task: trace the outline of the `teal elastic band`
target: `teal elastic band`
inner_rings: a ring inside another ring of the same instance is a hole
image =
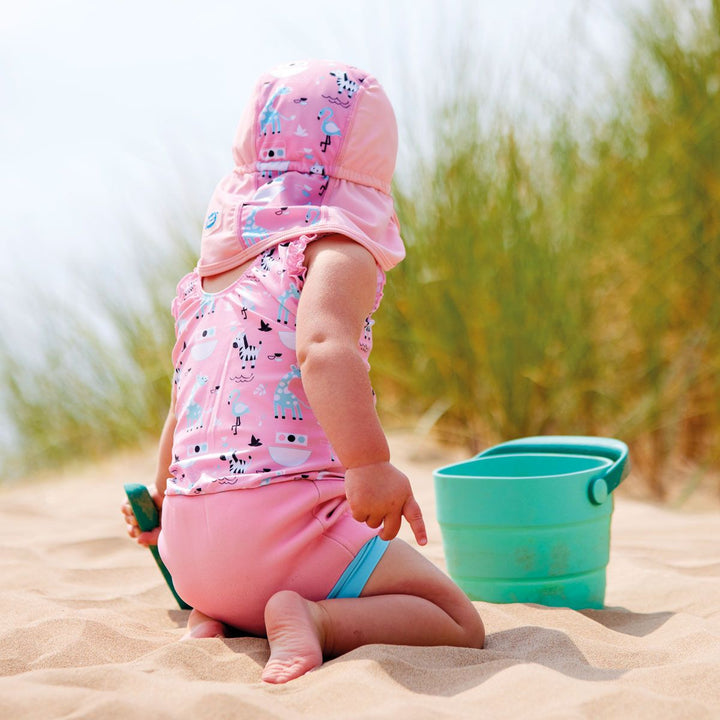
[[[328,599],[341,598],[358,598],[370,576],[388,547],[388,541],[381,540],[377,535],[365,543],[357,555],[343,573],[327,597]]]

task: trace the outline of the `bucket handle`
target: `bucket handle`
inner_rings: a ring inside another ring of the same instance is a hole
[[[596,504],[601,504],[629,473],[630,467],[627,445],[618,439],[589,436],[535,436],[508,441],[487,449],[476,457],[483,457],[521,453],[543,453],[585,455],[605,458],[613,462],[600,477],[593,479],[588,490],[591,501]]]

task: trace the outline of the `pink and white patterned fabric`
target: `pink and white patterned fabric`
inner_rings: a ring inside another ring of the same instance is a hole
[[[239,127],[234,147],[235,170],[220,182],[212,198],[203,234],[198,268],[180,281],[172,309],[176,323],[176,344],[173,352],[176,392],[176,428],[167,494],[194,495],[254,487],[292,479],[341,479],[345,474],[304,395],[295,348],[295,322],[305,272],[304,253],[307,242],[333,232],[358,242],[372,253],[377,263],[376,308],[382,295],[386,271],[405,257],[390,190],[397,149],[397,128],[391,105],[379,83],[366,72],[332,61],[306,61],[282,66],[261,77]],[[218,293],[205,293],[201,280],[247,263],[252,263],[231,286]],[[372,317],[368,317],[357,348],[366,363],[372,346]]]
[[[379,82],[366,72],[338,62],[309,60],[279,66],[260,78],[240,123],[233,146],[234,170],[219,183],[210,202],[202,236],[201,255],[197,270],[202,278],[218,274],[238,266],[270,248],[303,235],[338,233],[365,246],[385,272],[405,257],[390,190],[397,152],[397,127],[392,107]]]
[[[219,293],[204,293],[197,271],[181,279],[173,306],[177,338],[173,353],[176,391],[175,413],[177,420],[167,494],[192,495],[255,487],[274,482],[296,479],[341,479],[345,473],[305,397],[295,350],[296,315],[304,278],[304,252],[308,238],[304,237],[264,251],[235,283]],[[358,352],[367,361],[372,345],[372,318],[368,318],[358,343]],[[376,305],[380,298],[385,275],[379,268]]]

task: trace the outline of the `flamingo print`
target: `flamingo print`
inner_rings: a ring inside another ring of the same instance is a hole
[[[325,138],[320,144],[323,153],[327,148],[331,143],[332,136],[341,136],[341,131],[338,125],[330,119],[334,116],[333,110],[328,107],[323,107],[318,114],[318,120],[322,120],[321,127],[326,136]]]
[[[229,395],[228,405],[230,405],[232,413],[235,418],[235,422],[231,429],[234,435],[237,435],[238,429],[241,425],[241,419],[243,415],[247,414],[250,410],[249,406],[240,400],[240,390],[235,390]]]

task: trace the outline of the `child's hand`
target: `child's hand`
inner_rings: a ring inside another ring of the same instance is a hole
[[[346,493],[353,517],[373,528],[384,527],[379,535],[384,540],[390,540],[396,536],[400,528],[403,516],[407,520],[419,545],[425,545],[428,541],[421,509],[414,497],[408,477],[388,462],[381,462],[346,470],[345,481]]]
[[[160,525],[156,528],[147,532],[141,532],[129,501],[125,501],[120,508],[125,520],[127,532],[130,537],[134,539],[140,544],[145,546],[156,545],[160,531]],[[150,487],[149,492],[161,516],[161,512],[162,498],[154,487]]]

